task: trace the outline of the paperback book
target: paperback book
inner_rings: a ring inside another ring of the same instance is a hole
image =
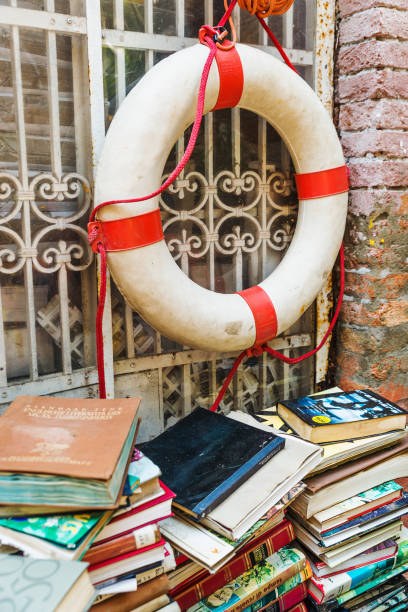
[[[406,413],[400,407],[370,390],[366,389],[349,392],[340,392],[314,396],[309,396],[292,400],[288,400],[278,403],[277,412],[288,425],[303,438],[317,443],[328,442],[364,437],[396,430],[404,430],[406,423]]]

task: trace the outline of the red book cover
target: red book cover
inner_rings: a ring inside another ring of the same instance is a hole
[[[109,522],[109,523],[113,523],[123,519],[140,513],[163,502],[176,497],[176,494],[172,491],[163,483],[160,481],[160,486],[165,492],[163,495],[152,500],[127,511],[119,514],[115,514]]]
[[[187,609],[202,599],[206,597],[261,561],[288,544],[294,540],[294,531],[291,523],[285,519],[280,524],[270,531],[262,535],[253,542],[251,542],[237,553],[223,568],[214,574],[205,571],[198,582],[191,583],[195,578],[194,576],[188,579],[188,584],[183,584],[170,591],[171,597],[176,600],[182,611]]]
[[[303,602],[298,604],[294,607],[292,608],[287,612],[308,612],[307,609],[306,604]]]
[[[271,612],[293,612],[298,610],[298,605],[305,605],[300,603],[305,599],[307,595],[307,590],[306,583],[304,582],[280,597],[275,601],[266,605],[265,608],[260,608],[257,612],[271,608]],[[299,610],[303,610],[300,607]]]
[[[93,571],[101,567],[107,566],[124,559],[140,555],[148,551],[159,547],[163,548],[166,542],[162,539],[158,542],[150,545],[142,549],[136,550],[135,551],[126,553],[110,559],[89,565],[88,571]]]

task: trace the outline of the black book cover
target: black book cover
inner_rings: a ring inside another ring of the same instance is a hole
[[[337,392],[313,397],[309,396],[292,400],[281,401],[280,403],[312,427],[373,419],[404,414],[406,413],[400,407],[370,390],[366,389],[349,392]]]
[[[245,481],[251,475],[283,447],[285,443],[285,439],[200,407],[151,441],[141,445],[144,454],[161,468],[163,482],[175,492],[177,496],[174,503],[199,518],[207,514]]]

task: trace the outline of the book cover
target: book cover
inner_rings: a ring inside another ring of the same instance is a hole
[[[249,544],[238,552],[235,556],[218,571],[214,575],[207,572],[197,581],[194,575],[192,578],[193,584],[184,589],[180,592],[179,590],[171,591],[171,595],[178,603],[182,611],[185,610],[212,593],[268,557],[293,541],[294,537],[294,531],[292,526],[286,519],[282,524],[277,527],[254,542]]]
[[[133,495],[138,486],[161,476],[160,468],[147,457],[144,454],[141,450],[135,448],[133,452],[132,459],[128,469],[128,473],[123,492],[123,495],[129,496]]]
[[[345,513],[355,510],[360,513],[364,513],[364,506],[373,502],[377,501],[381,504],[381,499],[391,493],[395,493],[401,495],[402,487],[397,483],[393,481],[388,481],[362,492],[328,508],[316,514],[314,518],[320,523],[323,523],[338,516],[340,517]]]
[[[163,594],[167,594],[169,590],[169,583],[167,575],[164,574],[138,587],[137,591],[129,593],[124,593],[99,604],[94,607],[95,611],[100,612],[123,612],[123,610],[131,610]]]
[[[203,517],[234,491],[272,457],[284,447],[286,441],[279,436],[250,426],[246,424],[202,408],[198,408],[193,412],[153,440],[142,445],[142,451],[161,467],[163,479],[178,496],[175,504],[199,518]]]
[[[406,416],[405,410],[368,389],[349,392],[340,392],[317,396],[308,396],[292,400],[286,400],[279,403],[294,413],[311,427],[320,427],[324,425],[349,423],[357,421],[374,419],[395,416]]]
[[[0,472],[34,473],[60,475],[75,478],[92,479],[106,481],[112,476],[131,427],[135,419],[141,399],[114,399],[110,400],[51,397],[20,396],[12,402],[0,419]]]
[[[159,542],[160,538],[160,531],[157,524],[152,524],[135,530],[131,533],[113,539],[101,544],[96,543],[88,549],[83,558],[83,560],[93,564],[107,560],[124,553],[130,552],[142,549],[152,544]]]
[[[408,563],[405,563],[394,568],[379,575],[359,586],[351,589],[345,593],[336,598],[337,604],[340,606],[348,601],[361,594],[386,582],[392,578],[407,571],[408,569]]]
[[[358,516],[335,528],[322,532],[322,537],[324,538],[347,531],[347,530],[357,526],[361,526],[386,516],[398,510],[408,506],[408,493],[404,493],[404,495],[399,499],[393,502],[378,507],[373,510]]]
[[[264,601],[264,605],[275,600],[309,578],[311,574],[310,566],[300,551],[293,548],[286,548],[276,553],[235,579],[188,609],[189,612],[223,612],[227,609],[231,612],[241,612],[262,598],[268,596]]]
[[[289,610],[288,612],[308,612],[305,602],[304,604],[303,602],[298,604]],[[272,612],[268,609],[270,608],[266,608],[265,610],[264,608],[264,612]]]
[[[396,556],[392,558],[351,570],[329,577],[319,579],[312,575],[309,591],[318,603],[323,603],[333,598],[337,598],[341,595],[359,586],[368,581],[373,580],[378,576],[383,574],[391,570],[400,565],[408,562],[408,540],[400,543],[398,552]]]
[[[33,559],[16,555],[0,555],[0,582],[1,586],[0,599],[0,609],[16,612],[54,612],[64,599],[70,598],[67,603],[71,602],[72,607],[67,609],[74,609],[80,612],[87,610],[94,598],[94,591],[86,571],[87,564],[78,562]]]
[[[294,610],[295,604],[298,604],[306,598],[307,594],[306,582],[302,582],[296,586],[273,601],[274,591],[266,595],[245,609],[243,612],[290,612]],[[298,575],[300,579],[302,577]]]
[[[0,519],[0,526],[45,540],[69,549],[76,549],[81,542],[102,518],[105,515],[109,516],[109,513],[100,512],[98,513],[84,513],[79,514],[61,515],[50,515],[38,517],[12,517],[5,519]]]

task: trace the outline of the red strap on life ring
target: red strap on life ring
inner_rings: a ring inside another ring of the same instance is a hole
[[[254,346],[262,344],[274,338],[277,333],[277,320],[275,308],[267,293],[258,285],[237,293],[246,301],[252,312],[255,321],[256,329],[256,337]]]
[[[92,249],[96,254],[98,251],[98,244],[102,244],[106,251],[120,251],[142,247],[161,241],[164,237],[159,208],[154,210],[140,215],[131,217],[105,221],[96,221],[88,223],[88,234]]]
[[[220,83],[220,88],[216,104],[212,110],[227,108],[232,108],[238,104],[242,95],[244,83],[244,75],[241,60],[235,46],[227,50],[217,49],[215,56],[219,73]],[[226,46],[230,41],[223,41]]]
[[[347,166],[344,165],[339,167],[329,169],[310,173],[295,174],[295,178],[299,199],[313,199],[342,193],[348,191],[349,187],[349,174]]]

